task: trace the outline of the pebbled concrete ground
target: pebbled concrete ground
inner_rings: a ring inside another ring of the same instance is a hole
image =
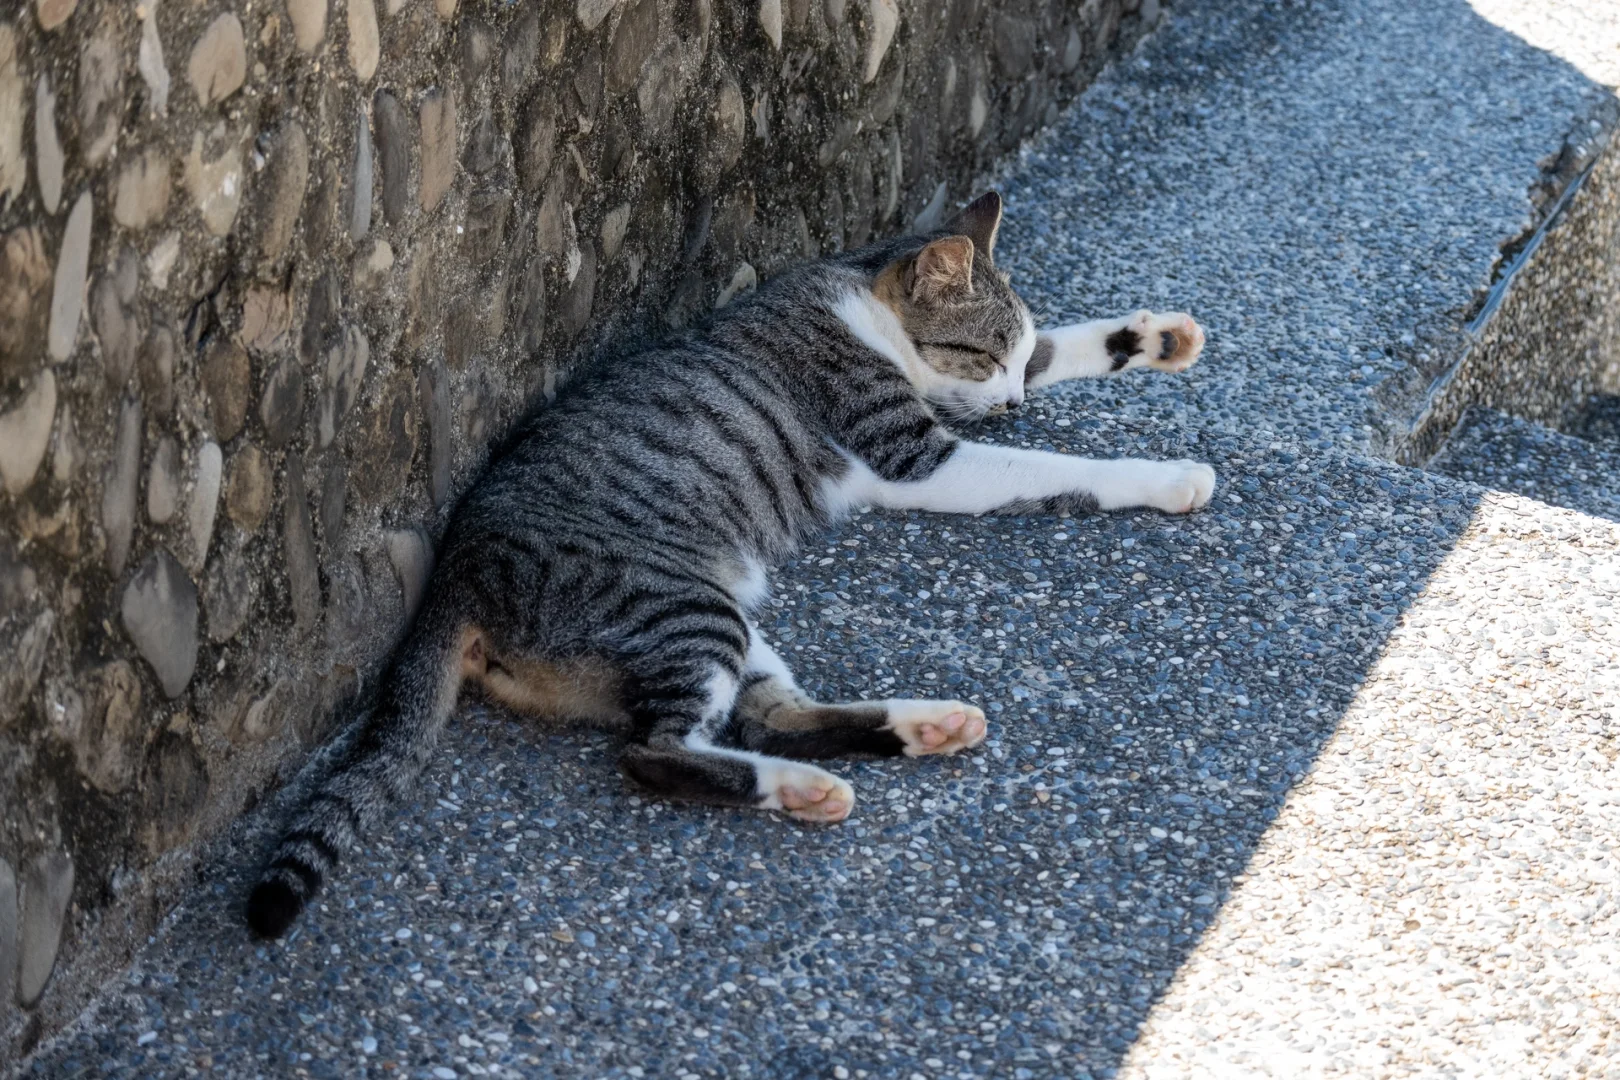
[[[1298,442],[1389,454],[1394,438],[1417,416],[1430,384],[1463,350],[1462,328],[1485,293],[1503,244],[1529,231],[1536,217],[1529,191],[1572,131],[1591,122],[1613,90],[1546,48],[1578,37],[1620,57],[1620,20],[1606,16],[1609,0],[1497,0],[1488,20],[1462,0],[1403,3],[1398,0],[1200,0],[1084,95],[1078,107],[1026,149],[1005,178],[1010,213],[1001,243],[1017,277],[1055,320],[1087,318],[1145,308],[1195,311],[1209,330],[1208,362],[1184,381],[1141,390],[1112,382],[1072,390],[1076,410],[1104,409],[1181,425],[1269,431]],[[1536,33],[1539,48],[1497,23]]]
[[[1105,78],[1014,173],[1004,258],[1038,307],[1072,318],[1150,306],[1194,309],[1211,327],[1211,349],[1189,378],[1132,378],[1043,397],[986,436],[1076,452],[1202,457],[1223,479],[1209,511],[1183,520],[1132,513],[1079,521],[863,514],[779,576],[764,628],[807,686],[826,697],[958,694],[986,705],[994,727],[985,747],[964,759],[838,764],[861,800],[848,824],[814,830],[766,815],[651,804],[626,791],[601,735],[540,732],[476,707],[464,711],[415,803],[352,859],[292,938],[274,947],[248,941],[236,908],[276,807],[242,824],[211,876],[98,1008],[24,1067],[24,1076],[393,1076],[1072,1077],[1127,1075],[1602,1075],[1620,1014],[1612,896],[1619,525],[1364,457],[1390,413],[1378,384],[1412,379],[1487,278],[1496,245],[1526,225],[1535,165],[1599,91],[1572,67],[1489,25],[1464,4],[1353,0],[1316,4],[1203,0]]]
[[[1613,521],[1620,521],[1620,441],[1600,437],[1609,417],[1595,410],[1587,418],[1586,426],[1593,439],[1570,436],[1493,409],[1470,409],[1439,454],[1428,465],[1431,470],[1500,490],[1515,492],[1540,501],[1577,510]]]

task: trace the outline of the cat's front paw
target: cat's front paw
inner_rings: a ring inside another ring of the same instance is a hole
[[[1216,482],[1216,473],[1210,465],[1194,461],[1159,462],[1160,468],[1146,498],[1146,504],[1168,513],[1181,514],[1201,509],[1209,504]]]
[[[987,724],[983,710],[959,701],[897,700],[889,702],[887,727],[903,741],[905,754],[911,757],[940,754],[951,754],[980,745],[986,736]]]
[[[1184,372],[1196,363],[1205,342],[1205,332],[1192,317],[1185,313],[1155,313],[1143,310],[1133,316],[1128,329],[1136,335],[1138,348],[1132,359],[1132,365],[1173,373]]]
[[[813,823],[835,823],[845,819],[853,807],[855,799],[853,789],[847,782],[816,766],[783,760],[772,760],[760,769],[760,783],[764,796],[759,805],[765,809],[781,810],[800,820]]]

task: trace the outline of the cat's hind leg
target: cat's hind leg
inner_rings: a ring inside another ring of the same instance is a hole
[[[858,754],[889,757],[949,754],[981,744],[988,728],[982,710],[962,702],[895,699],[833,704],[817,703],[801,690],[779,655],[751,627],[744,674],[731,725],[731,739],[747,750],[793,758],[825,758]]]
[[[816,766],[722,743],[737,701],[742,648],[734,659],[680,657],[656,665],[658,671],[637,673],[627,702],[637,737],[621,754],[620,765],[625,775],[648,790],[672,799],[784,811],[807,822],[830,823],[844,820],[854,806],[854,792],[848,783]]]

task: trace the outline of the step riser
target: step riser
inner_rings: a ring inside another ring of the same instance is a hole
[[[1605,128],[1592,137],[1593,161],[1572,182],[1508,267],[1466,329],[1461,356],[1433,384],[1421,409],[1390,455],[1401,464],[1422,465],[1434,455],[1470,405],[1496,408],[1555,428],[1567,429],[1591,394],[1620,392],[1620,211],[1620,148],[1611,111]]]

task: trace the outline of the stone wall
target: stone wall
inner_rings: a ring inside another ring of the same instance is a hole
[[[606,336],[689,321],[786,263],[938,216],[969,193],[968,181],[1040,124],[1160,14],[1154,0],[462,0],[18,0],[0,26],[0,828],[0,1063],[73,1015],[192,879],[204,843],[296,768],[372,672],[420,591],[448,502],[528,396],[549,392]]]

